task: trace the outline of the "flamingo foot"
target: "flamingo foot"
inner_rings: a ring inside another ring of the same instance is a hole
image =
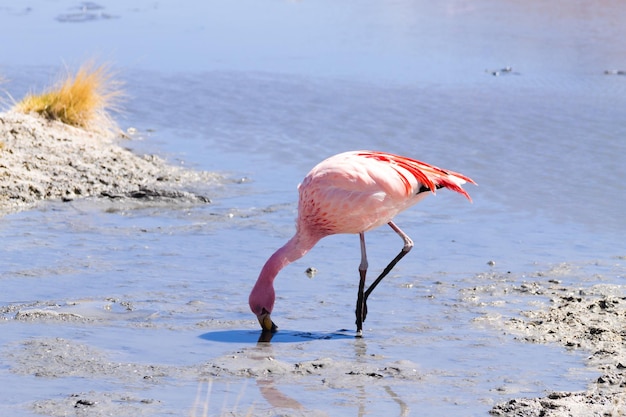
[[[367,315],[367,305],[365,300],[357,300],[356,319],[356,323],[357,327],[356,336],[357,338],[361,338],[363,336],[363,332],[362,327],[364,322]]]

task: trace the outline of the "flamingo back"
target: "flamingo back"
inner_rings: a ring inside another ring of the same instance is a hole
[[[423,191],[435,193],[436,189],[445,187],[460,193],[469,199],[469,194],[460,186],[466,182],[474,183],[471,179],[461,174],[446,170],[409,158],[378,151],[356,151],[338,154],[323,161],[314,167],[299,186],[299,209],[297,226],[300,232],[307,232],[318,237],[339,233],[358,233],[367,231],[387,223],[399,213],[420,201],[429,193]]]

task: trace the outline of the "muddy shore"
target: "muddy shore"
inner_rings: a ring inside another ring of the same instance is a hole
[[[420,371],[421,365],[406,360],[390,361],[382,356],[363,362],[321,355],[316,359],[307,359],[305,354],[294,347],[288,357],[278,357],[270,342],[252,345],[190,365],[177,365],[154,363],[122,362],[112,359],[112,354],[84,343],[59,337],[38,337],[10,344],[3,350],[12,373],[53,381],[71,378],[97,378],[122,381],[126,384],[153,387],[173,381],[199,381],[199,391],[212,383],[237,384],[244,380],[255,381],[266,402],[286,416],[327,415],[313,410],[305,410],[300,403],[273,386],[277,378],[284,384],[317,386],[317,390],[348,390],[355,385],[365,385],[385,390],[398,405],[402,416],[414,415],[408,406],[394,394],[396,388],[427,383],[431,377]],[[481,286],[460,291],[460,297],[470,304],[500,304],[501,296],[513,292],[534,298],[533,303],[546,303],[544,307],[522,312],[521,318],[489,313],[475,319],[476,325],[485,325],[515,337],[521,343],[540,343],[559,344],[567,349],[588,351],[587,367],[598,375],[584,391],[552,391],[540,398],[513,398],[493,405],[489,415],[525,417],[621,416],[626,409],[626,357],[623,322],[626,318],[626,299],[621,286],[598,285],[583,289],[564,286],[554,279],[529,281],[520,285],[506,283],[506,277],[493,276],[501,285]],[[76,415],[150,415],[159,413],[162,400],[158,397],[123,391],[104,392],[75,390],[67,396],[34,401],[29,407],[34,413],[53,416]],[[11,305],[0,309],[3,318],[31,324],[99,326],[108,320],[78,302],[65,305]],[[211,332],[226,328],[248,328],[249,322],[228,321],[196,323],[198,327]],[[140,311],[120,300],[109,300],[110,310],[132,309],[128,314],[136,314],[141,319],[130,326],[145,327]],[[238,412],[230,411],[224,415],[268,415],[266,411],[257,412],[247,406]],[[201,394],[191,412],[203,409]],[[507,390],[506,386],[497,389]]]
[[[487,303],[496,304],[508,293],[514,292],[532,297],[539,307],[535,310],[522,311],[520,317],[504,317],[492,313],[476,319],[480,323],[487,324],[512,335],[522,343],[558,344],[569,350],[581,350],[587,354],[586,365],[598,373],[598,377],[590,383],[586,390],[578,392],[556,391],[539,398],[515,398],[495,405],[489,413],[495,416],[533,417],[538,416],[568,417],[581,416],[622,416],[626,411],[626,352],[624,323],[626,319],[626,298],[623,286],[600,284],[585,288],[562,285],[560,279],[547,277],[542,280],[531,281],[517,286],[476,287],[466,292],[465,299],[473,303],[481,303],[488,299]]]
[[[168,199],[175,201],[195,203],[209,202],[209,196],[201,195],[193,191],[195,185],[214,182],[219,176],[212,173],[193,171],[170,165],[155,155],[137,155],[125,148],[121,132],[91,132],[33,115],[27,115],[15,112],[0,113],[0,215],[32,207],[43,200],[55,200],[70,201],[78,198],[95,197],[114,199],[128,198],[141,200]]]

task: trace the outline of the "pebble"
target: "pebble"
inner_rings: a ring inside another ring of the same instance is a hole
[[[318,272],[318,270],[314,267],[310,267],[305,270],[305,274],[310,278],[313,278]]]

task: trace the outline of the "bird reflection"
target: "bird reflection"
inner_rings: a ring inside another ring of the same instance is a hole
[[[256,382],[261,394],[268,403],[273,407],[300,410],[305,408],[296,400],[284,394],[276,387],[272,378],[257,378]]]
[[[265,376],[256,378],[256,383],[262,396],[271,407],[296,410],[307,410],[298,400],[283,393],[276,385],[277,380],[272,377]],[[266,360],[274,357],[274,350],[271,341],[276,333],[269,331],[263,331],[259,337],[257,345],[254,349],[257,353],[256,355],[250,355],[251,359]],[[358,417],[363,417],[370,414],[367,409],[370,397],[372,385],[364,384],[360,384],[353,387],[357,390],[355,397]],[[406,402],[388,385],[382,387],[387,395],[399,406],[399,417],[405,417],[410,415],[410,409]],[[365,339],[354,339],[353,344],[355,358],[355,362],[366,363],[369,356],[367,353],[367,343]]]
[[[271,407],[300,410],[305,408],[296,400],[281,392],[275,385],[273,377],[257,377],[256,383],[262,396]],[[256,348],[253,349],[260,354],[254,355],[250,355],[250,358],[264,361],[273,357],[273,348],[270,342],[276,332],[270,331],[262,331],[259,337]]]
[[[367,352],[367,343],[365,339],[355,339],[354,344],[355,357],[356,361],[362,363],[367,362],[366,358],[368,357]],[[402,400],[398,394],[394,392],[390,386],[383,386],[384,390],[391,398],[395,402],[400,406],[400,417],[404,417],[409,415],[410,409],[406,403]],[[362,417],[369,414],[364,406],[367,402],[367,398],[366,385],[360,385],[356,387],[359,391],[358,400],[358,417]]]
[[[406,403],[388,386],[383,387],[385,390],[389,395],[400,407],[400,417],[404,417],[409,415],[410,409]]]
[[[262,344],[271,342],[271,341],[273,337],[276,332],[268,330],[263,330],[260,335],[257,343],[263,346]]]

